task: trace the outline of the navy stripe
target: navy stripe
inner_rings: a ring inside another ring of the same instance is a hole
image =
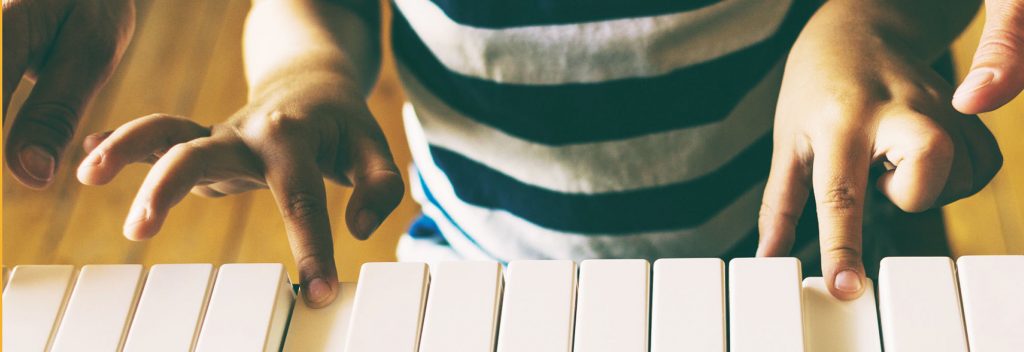
[[[505,210],[534,224],[559,231],[580,233],[631,234],[638,232],[691,228],[703,224],[730,205],[756,184],[766,179],[771,155],[771,133],[767,133],[735,158],[719,169],[692,181],[634,191],[596,194],[570,194],[557,192],[524,183],[447,149],[431,145],[430,150],[436,164],[448,177],[458,198],[467,203],[486,208]]]
[[[808,14],[794,8],[789,11],[780,31],[768,40],[712,61],[680,69],[658,77],[634,78],[602,82],[555,85],[537,85],[505,84],[461,75],[447,69],[428,49],[401,15],[396,12],[394,18],[393,46],[396,56],[426,88],[448,105],[468,117],[525,140],[552,145],[592,142],[620,139],[715,122],[725,118],[743,96],[766,75],[787,51]]]
[[[487,256],[496,260],[502,263],[502,265],[506,265],[506,262],[498,258],[485,249],[457,223],[454,219],[440,204],[435,198],[420,174],[418,170],[416,170],[416,179],[418,180],[426,200],[435,207],[452,226],[456,228],[458,234],[465,238],[483,253]],[[444,236],[444,232],[439,231],[443,237]],[[444,240],[448,243],[447,239]]]
[[[563,24],[659,15],[692,10],[720,2],[722,0],[431,0],[452,20],[461,24],[484,28],[503,28],[521,26]]]

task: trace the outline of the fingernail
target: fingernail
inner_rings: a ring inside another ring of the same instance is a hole
[[[308,292],[307,299],[312,303],[321,303],[330,297],[331,293],[331,287],[324,279],[320,278],[316,278],[309,282],[308,287]]]
[[[19,160],[24,170],[33,178],[40,181],[49,181],[53,175],[55,167],[55,159],[53,155],[39,146],[30,145],[21,149],[19,153]]]
[[[983,68],[971,71],[955,92],[953,98],[970,93],[986,86],[992,82],[994,78],[994,74],[992,70]]]
[[[360,238],[365,239],[369,237],[377,228],[380,224],[380,219],[375,212],[365,209],[358,214],[357,221],[357,230],[358,228]]]
[[[862,283],[858,274],[851,270],[845,270],[836,275],[834,283],[836,289],[840,291],[853,293],[858,292],[861,288]]]

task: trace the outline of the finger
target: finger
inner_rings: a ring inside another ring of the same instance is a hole
[[[252,162],[254,156],[241,152],[242,148],[227,140],[211,138],[201,138],[191,141],[175,145],[161,158],[157,161],[147,175],[132,204],[124,228],[125,236],[133,240],[141,240],[150,238],[158,232],[172,207],[181,201],[195,185],[207,182],[228,179],[235,177],[248,177],[246,170],[256,169]]]
[[[127,238],[134,240],[141,240],[150,238],[158,232],[171,208],[183,199],[192,187],[197,184],[206,173],[211,164],[209,158],[216,154],[209,139],[201,139],[186,143],[178,144],[171,148],[166,155],[154,164],[153,168],[149,171],[132,204],[124,226],[124,233]]]
[[[83,184],[92,185],[99,185],[108,183],[128,164],[145,160],[155,153],[164,151],[174,145],[198,138],[210,136],[210,130],[188,119],[164,115],[150,115],[124,124],[113,132],[88,153],[78,168],[77,177]],[[96,139],[91,136],[86,138],[87,143]]]
[[[39,70],[36,84],[17,116],[8,135],[6,161],[15,178],[25,185],[36,188],[43,188],[51,182],[62,155],[76,130],[83,112],[89,102],[104,84],[119,61],[125,48],[110,37],[99,41],[83,40],[78,36],[70,35],[71,28],[88,28],[99,24],[89,23],[81,16],[70,16],[63,26],[64,30],[56,39],[43,65]],[[111,43],[106,47],[97,47],[96,42]]]
[[[879,127],[876,139],[876,148],[885,150],[884,156],[895,168],[880,176],[877,181],[878,189],[898,207],[906,212],[918,212],[926,210],[935,205],[947,187],[947,180],[959,180],[959,177],[949,177],[953,169],[955,159],[964,160],[956,157],[954,137],[927,116],[909,115],[886,119]],[[964,167],[962,171],[970,171]]]
[[[378,228],[381,223],[399,204],[404,194],[404,185],[401,174],[393,160],[385,139],[375,122],[369,132],[361,131],[350,137],[350,145],[352,164],[348,177],[353,183],[354,189],[347,206],[346,215],[346,222],[351,233],[358,239],[366,239]]]
[[[822,272],[830,291],[835,297],[846,300],[859,297],[863,290],[864,267],[862,262],[861,249],[863,210],[870,159],[867,143],[857,137],[852,140],[842,140],[815,150],[812,180],[819,223],[819,232],[822,262]],[[842,134],[854,137],[860,131]]]
[[[971,69],[953,97],[953,105],[963,114],[975,114],[993,110],[1005,104],[1019,94],[1024,86],[1024,0],[986,0],[986,19],[980,43],[975,53]]]
[[[225,181],[217,182],[206,185],[199,186],[193,189],[193,192],[208,197],[220,197],[228,195],[238,194],[257,189],[263,189],[267,188],[266,184],[252,180],[242,179],[233,179]]]
[[[804,163],[798,160],[796,156],[789,152],[778,152],[773,157],[771,169],[766,186],[759,215],[759,229],[760,237],[756,256],[787,256],[791,250],[795,239],[796,227],[809,195],[808,185],[810,180]]]
[[[113,131],[106,131],[87,135],[83,140],[83,148],[88,155],[90,153],[113,133]]]
[[[267,127],[264,143],[274,143],[258,151],[265,165],[265,175],[267,183],[277,203],[285,224],[292,252],[298,266],[300,280],[307,303],[314,307],[325,306],[334,300],[336,293],[337,274],[329,219],[326,203],[325,189],[320,169],[315,160],[316,149],[302,144],[307,140],[298,123],[282,116],[274,116]]]

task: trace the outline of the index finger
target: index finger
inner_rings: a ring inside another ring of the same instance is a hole
[[[333,242],[326,203],[325,189],[320,170],[313,157],[313,152],[297,144],[278,139],[281,143],[275,152],[264,156],[265,176],[269,187],[277,203],[285,225],[292,253],[298,267],[301,285],[305,294],[306,302],[315,307],[322,307],[332,302],[335,297],[337,279],[337,271],[334,258]]]
[[[869,149],[855,140],[839,140],[823,149],[815,149],[812,180],[819,222],[819,235],[823,276],[833,296],[845,300],[857,298],[863,292],[865,271],[862,260],[862,226],[864,202],[871,157]]]

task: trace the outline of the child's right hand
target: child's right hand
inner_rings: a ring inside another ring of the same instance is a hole
[[[107,184],[126,164],[149,161],[153,164],[132,205],[124,226],[124,236],[134,240],[148,239],[156,234],[171,208],[189,192],[215,197],[269,187],[282,215],[307,302],[314,306],[323,306],[334,300],[337,277],[323,178],[355,187],[346,211],[346,224],[357,238],[366,239],[400,202],[404,192],[402,178],[393,160],[383,133],[361,97],[347,92],[359,92],[335,77],[304,75],[282,80],[253,99],[225,123],[206,128],[184,118],[157,114],[136,119],[111,132],[90,135],[84,143],[89,153],[78,169],[78,180],[89,185]]]

